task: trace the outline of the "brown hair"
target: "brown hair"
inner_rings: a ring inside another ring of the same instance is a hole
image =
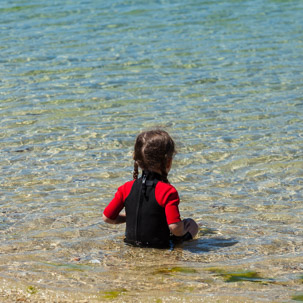
[[[142,132],[138,135],[135,142],[134,151],[134,167],[133,178],[136,179],[138,178],[138,170],[139,166],[142,170],[151,170],[149,171],[157,170],[161,171],[162,178],[164,182],[168,183],[167,176],[166,167],[169,160],[171,160],[176,152],[175,148],[175,144],[173,140],[167,132],[160,129]]]

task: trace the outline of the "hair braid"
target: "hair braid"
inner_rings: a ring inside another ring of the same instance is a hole
[[[134,161],[134,168],[133,175],[133,179],[137,179],[139,174],[138,169],[138,165],[137,161]]]
[[[162,162],[160,168],[162,179],[163,182],[168,183],[169,183],[168,179],[167,178],[168,174],[166,168],[167,164],[167,160],[165,156],[161,162]]]

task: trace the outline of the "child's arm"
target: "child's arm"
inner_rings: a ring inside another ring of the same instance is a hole
[[[131,181],[126,183],[123,186],[119,187],[113,199],[104,210],[103,213],[103,218],[104,222],[111,224],[116,224],[125,223],[126,221],[126,214],[124,213],[119,214],[124,207],[124,202],[126,198],[129,194],[131,190],[134,181]]]
[[[169,224],[169,228],[172,234],[176,236],[183,236],[185,233],[184,225],[183,221],[179,221],[179,222],[171,224]]]
[[[118,224],[125,223],[126,221],[126,216],[123,212],[123,214],[119,214],[114,220],[107,217],[103,214],[103,218],[104,222],[111,224]]]
[[[155,195],[156,199],[160,206],[165,207],[165,212],[167,221],[169,228],[173,235],[181,237],[189,232],[193,239],[198,232],[198,226],[196,222],[192,219],[188,218],[188,219],[181,220],[178,206],[179,204],[179,196],[177,190],[173,186],[165,184],[159,182],[156,187]]]

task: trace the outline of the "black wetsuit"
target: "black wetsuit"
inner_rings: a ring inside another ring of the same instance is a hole
[[[155,188],[158,182],[162,180],[161,175],[153,172],[144,171],[142,176],[134,182],[130,194],[125,200],[126,220],[126,235],[125,242],[133,245],[162,248],[170,247],[170,232],[166,218],[165,209],[158,204],[155,195]]]

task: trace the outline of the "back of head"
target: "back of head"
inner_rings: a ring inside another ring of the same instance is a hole
[[[173,140],[167,132],[160,129],[142,132],[138,135],[136,139],[134,150],[134,158],[135,162],[134,167],[134,179],[137,179],[138,175],[138,166],[144,170],[156,171],[160,171],[164,182],[168,182],[166,168],[167,164],[173,157],[176,152],[175,148],[175,144]]]

